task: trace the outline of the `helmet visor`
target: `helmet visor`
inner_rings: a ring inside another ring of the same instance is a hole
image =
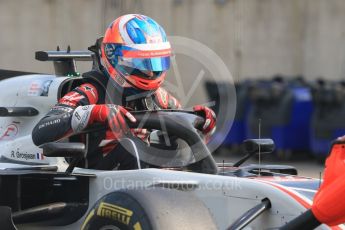
[[[163,43],[149,44],[135,44],[129,45],[109,44],[105,44],[105,52],[108,60],[116,69],[117,65],[124,66],[144,71],[167,71],[170,67],[170,62],[171,50],[170,45],[167,41]]]
[[[152,71],[156,72],[161,71],[165,71],[169,69],[170,67],[170,57],[156,57],[154,58],[120,58],[118,62],[118,65],[120,65],[143,71]]]

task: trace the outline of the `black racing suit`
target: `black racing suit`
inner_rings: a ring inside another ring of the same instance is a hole
[[[109,87],[106,75],[98,71],[94,70],[83,74],[83,81],[80,85],[64,95],[52,109],[39,122],[33,130],[32,135],[33,142],[37,145],[62,139],[68,137],[71,142],[85,142],[86,137],[88,137],[87,159],[80,166],[84,167],[108,170],[117,167],[120,169],[130,169],[137,168],[137,163],[135,158],[129,154],[119,145],[113,142],[100,147],[101,140],[108,140],[112,136],[110,131],[96,132],[91,133],[87,136],[82,134],[71,136],[73,133],[71,126],[71,120],[74,109],[79,106],[95,104],[109,104],[109,100],[114,104],[123,106],[130,111],[135,110],[180,109],[180,104],[175,97],[171,96],[165,89],[161,88],[150,92],[148,91],[138,95],[132,95],[129,97],[125,97],[119,93],[120,90],[110,87],[114,90],[104,90]]]

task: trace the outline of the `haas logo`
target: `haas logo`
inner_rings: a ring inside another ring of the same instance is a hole
[[[17,135],[18,131],[18,127],[14,124],[11,124],[7,126],[4,132],[0,137],[0,140],[8,140],[12,139]]]

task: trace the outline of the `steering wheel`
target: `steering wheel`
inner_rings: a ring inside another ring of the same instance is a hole
[[[178,110],[159,110],[157,111],[133,111],[131,112],[136,119],[135,123],[127,121],[129,128],[139,128],[151,130],[161,130],[169,139],[172,137],[177,138],[172,146],[150,145],[130,133],[126,134],[125,138],[120,138],[119,142],[125,149],[139,160],[154,166],[158,166],[162,168],[179,168],[183,167],[190,171],[212,174],[217,174],[218,170],[217,166],[208,148],[197,131],[204,123],[204,119],[196,114],[195,112]],[[51,142],[40,146],[44,151],[45,156],[52,157],[69,157],[74,159],[70,166],[66,172],[71,172],[81,158],[87,155],[84,143],[57,143]],[[103,124],[96,124],[77,134],[97,132],[106,130]]]
[[[209,150],[196,129],[203,124],[204,119],[193,112],[177,110],[159,110],[157,111],[133,111],[131,112],[138,122],[133,123],[128,121],[129,128],[141,128],[151,130],[160,130],[170,137],[174,136],[174,137],[178,138],[173,149],[158,145],[151,146],[130,134],[120,140],[120,144],[128,151],[142,161],[151,165],[163,167],[185,167],[190,170],[204,173],[217,174],[217,166]]]

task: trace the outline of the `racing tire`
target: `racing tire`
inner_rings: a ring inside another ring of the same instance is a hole
[[[100,200],[88,214],[83,225],[82,230],[129,230],[133,229],[138,230],[146,230],[151,229],[149,220],[140,204],[134,199],[123,192],[116,192],[107,195]]]
[[[205,229],[217,229],[212,217],[209,211],[202,202],[191,192],[167,188],[145,188],[147,189],[127,190],[123,190],[110,193],[101,198],[88,213],[82,226],[81,230],[150,230],[167,229],[171,230],[196,229],[200,230]]]

